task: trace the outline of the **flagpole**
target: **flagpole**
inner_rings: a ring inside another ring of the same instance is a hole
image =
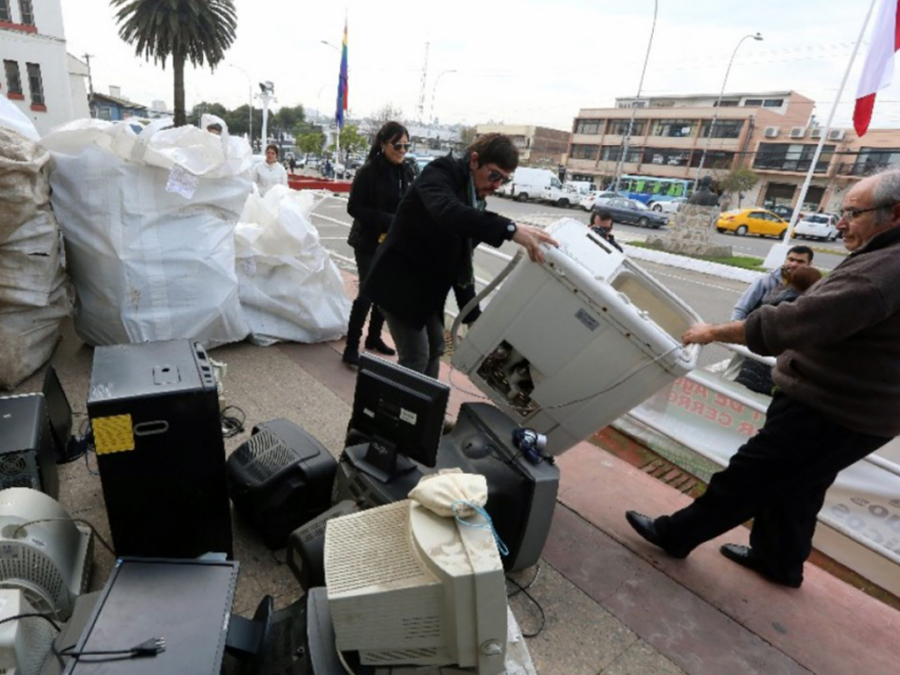
[[[826,122],[825,128],[822,132],[799,196],[797,206],[794,210],[788,227],[784,234],[783,245],[788,246],[797,221],[822,150],[824,145],[845,86],[875,6],[878,0],[872,0],[859,34],[857,41],[852,53]]]

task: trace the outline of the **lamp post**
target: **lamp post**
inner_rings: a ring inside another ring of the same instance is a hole
[[[269,104],[274,98],[274,84],[270,81],[259,83],[261,91],[260,95],[263,105],[262,132],[261,133],[261,151],[264,153],[266,145],[268,144],[267,136],[268,116]]]
[[[340,163],[340,137],[341,129],[337,126],[337,121],[335,118],[334,123],[336,130],[335,138],[336,156],[336,163]],[[342,50],[335,45],[325,40],[320,40],[320,43],[329,47],[335,50],[342,56]],[[337,113],[337,109],[335,109],[335,114]]]
[[[431,106],[429,115],[429,119],[432,125],[434,124],[434,119],[433,115],[434,107],[435,96],[438,83],[443,75],[457,72],[454,68],[449,70],[445,70],[439,73],[435,79],[433,86],[431,102]]]
[[[696,189],[709,147],[713,136],[718,115],[727,81],[734,59],[739,48],[746,39],[752,39],[756,41],[762,41],[763,37],[758,31],[755,35],[746,35],[739,40],[732,54],[727,67],[720,92],[715,105],[715,109],[708,133],[706,143],[704,147],[694,180],[693,189]]]
[[[242,68],[234,64],[230,63],[228,65],[233,68],[237,69],[243,73],[247,79],[248,85],[248,105],[249,109],[248,120],[248,138],[251,148],[251,153],[253,146],[252,132],[253,124],[252,126],[253,103],[252,81],[248,73]]]
[[[638,100],[640,99],[643,83],[650,55],[657,17],[658,9],[658,0],[654,0],[654,12],[650,35],[636,97],[634,104],[632,106],[632,112],[626,134],[616,166],[615,173],[615,178],[613,191],[618,193],[622,163],[625,161],[628,151],[636,113]]]

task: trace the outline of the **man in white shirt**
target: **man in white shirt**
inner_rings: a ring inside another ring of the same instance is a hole
[[[276,145],[271,144],[266,147],[266,159],[264,163],[258,164],[254,170],[253,179],[259,190],[261,196],[264,196],[269,189],[276,185],[288,185],[287,173],[283,166],[278,162],[279,149]]]

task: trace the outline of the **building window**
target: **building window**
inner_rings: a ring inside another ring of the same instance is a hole
[[[570,159],[589,160],[596,160],[597,154],[598,146],[594,145],[580,144],[572,144],[570,154]]]
[[[44,106],[45,104],[40,68],[39,64],[27,63],[27,69],[31,99],[32,106]]]
[[[782,107],[783,103],[784,103],[783,99],[766,99],[763,103],[763,107]]]
[[[739,105],[739,101],[735,100],[723,100],[716,103],[715,102],[713,107],[736,107]]]
[[[708,151],[703,162],[704,169],[730,169],[733,164],[735,153],[723,151]],[[695,151],[692,155],[690,163],[690,167],[699,167],[702,155],[702,151]]]
[[[32,4],[32,0],[19,0],[21,19],[21,23],[25,25],[34,25],[34,17]]]
[[[585,134],[596,135],[601,133],[603,124],[603,120],[597,119],[578,119],[576,125],[575,133],[580,134]]]
[[[603,146],[601,149],[601,159],[605,161],[619,161],[620,155],[621,157],[622,146]],[[643,150],[642,148],[629,148],[625,162],[638,163],[640,162]]]
[[[608,132],[609,134],[625,136],[628,132],[629,120],[619,120],[615,121],[611,121],[609,125]],[[643,121],[633,121],[631,132],[632,136],[644,135],[645,122]]]
[[[712,138],[739,138],[744,122],[743,120],[716,120],[715,127],[712,131]],[[711,121],[704,121],[701,126],[701,137],[710,137]]]
[[[848,163],[842,164],[842,169],[841,173],[859,176],[866,176],[884,168],[900,165],[900,148],[870,148],[862,147],[859,152],[854,163],[852,165]]]
[[[685,150],[658,148],[645,148],[643,154],[643,162],[657,165],[678,166],[688,166],[691,153]]]
[[[762,99],[746,99],[744,102],[744,107],[760,107],[764,104]]]
[[[0,0],[0,21],[5,22],[12,22],[12,18],[10,10],[9,0]]]
[[[804,172],[809,170],[816,148],[815,144],[761,143],[758,148],[754,162],[754,168],[771,170]],[[815,168],[815,173],[826,173],[836,146],[834,145],[825,145]]]
[[[5,60],[4,65],[8,91],[11,98],[21,98],[23,94],[20,76],[19,66],[17,62],[10,60]]]
[[[97,108],[97,118],[103,120],[112,120],[111,108],[104,106]]]
[[[693,132],[695,122],[691,120],[663,119],[655,122],[651,132],[651,136],[672,137],[690,137]]]

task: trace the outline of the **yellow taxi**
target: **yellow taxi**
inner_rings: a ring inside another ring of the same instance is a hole
[[[730,211],[722,214],[715,225],[718,232],[732,232],[740,237],[749,234],[764,236],[782,237],[788,226],[788,222],[772,212],[762,209],[741,209],[743,210]]]

